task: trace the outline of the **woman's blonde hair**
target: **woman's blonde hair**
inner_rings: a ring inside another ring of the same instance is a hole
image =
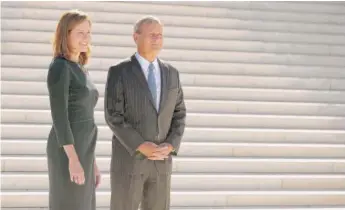
[[[68,37],[71,30],[77,25],[86,20],[89,22],[89,23],[91,27],[91,21],[88,15],[85,13],[81,11],[77,10],[70,10],[72,11],[65,12],[61,17],[59,21],[54,35],[53,44],[53,55],[55,58],[61,56],[67,58],[65,59],[70,59],[71,51],[69,48],[68,43]],[[90,54],[91,50],[89,45],[88,48],[87,52],[81,52],[79,56],[79,62],[81,65],[85,65],[88,61]]]

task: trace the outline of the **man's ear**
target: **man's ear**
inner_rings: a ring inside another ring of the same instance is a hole
[[[133,33],[133,39],[136,44],[138,39],[138,34],[137,33]]]

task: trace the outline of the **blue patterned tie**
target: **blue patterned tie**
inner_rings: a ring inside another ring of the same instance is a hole
[[[154,66],[151,62],[148,68],[148,82],[149,88],[151,92],[154,102],[156,109],[157,107],[156,108],[157,97],[157,93],[156,82],[154,72]]]

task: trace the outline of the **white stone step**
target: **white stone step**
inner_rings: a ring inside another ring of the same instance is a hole
[[[172,191],[183,190],[198,190],[202,191],[213,190],[289,190],[345,190],[345,175],[303,175],[299,174],[285,175],[273,174],[275,175],[265,174],[261,175],[241,174],[172,174]],[[47,173],[2,173],[1,178],[1,187],[2,191],[13,190],[29,191],[32,190],[48,190],[49,186],[49,182]],[[103,173],[100,187],[99,190],[110,190],[110,173]]]
[[[325,158],[345,158],[345,145],[333,144],[290,144],[246,143],[204,142],[190,142],[182,141],[179,156],[188,157],[295,157],[300,158],[304,157]],[[6,140],[2,139],[1,144],[1,155],[46,155],[46,140]],[[96,150],[96,154],[102,156],[110,156],[112,152],[111,140],[106,140],[98,139]]]
[[[301,130],[293,129],[289,130],[285,129],[253,129],[231,128],[200,128],[186,127],[183,141],[204,142],[243,142],[248,143],[252,142],[289,143],[322,143],[329,144],[333,143],[340,144],[345,144],[345,130]],[[52,125],[39,125],[17,124],[2,124],[2,139],[47,139]],[[98,126],[99,132],[99,139],[111,140],[112,136],[111,130],[106,126]]]
[[[284,210],[344,210],[345,206],[342,207],[338,205],[338,207],[331,207],[327,206],[321,207],[312,206],[306,207],[300,207],[296,206],[292,207],[281,206],[277,207],[256,207],[250,206],[252,207],[246,206],[248,207],[214,207],[172,207],[169,209],[174,210],[277,210],[278,208]],[[13,207],[15,208],[2,208],[2,210],[50,210],[46,207],[40,207],[34,208],[36,207],[17,208]],[[97,209],[95,210],[109,210],[109,207],[97,207]]]
[[[273,89],[243,88],[229,88],[211,87],[183,86],[185,99],[214,100],[240,100],[263,101],[288,102],[298,102],[341,103],[345,103],[345,91],[335,91],[295,90]],[[48,90],[46,86],[46,82],[34,82],[12,81],[2,81],[1,88],[1,94],[32,95],[48,95]],[[105,84],[95,84],[101,96],[104,96]]]
[[[206,6],[203,4],[209,4],[210,2],[181,2],[183,1],[169,2],[167,4],[173,4],[175,9],[172,10],[170,5],[166,5],[167,2],[139,2],[141,3],[132,2],[129,4],[125,2],[106,2],[102,5],[92,2],[88,2],[87,4],[78,2],[67,2],[64,4],[60,4],[56,2],[44,2],[44,4],[37,2],[32,2],[4,2],[2,7],[29,8],[63,9],[64,10],[76,7],[87,12],[91,11],[112,12],[115,14],[119,12],[124,13],[122,12],[138,14],[138,11],[143,14],[143,3],[150,13],[161,16],[162,15],[171,15],[184,16],[189,15],[186,17],[194,16],[205,17],[207,13],[207,17],[235,19],[246,20],[250,19],[297,22],[316,23],[345,23],[345,17],[341,14],[334,14],[330,13],[324,14],[321,13],[313,14],[309,5],[309,13],[303,13],[276,11],[264,11],[261,9],[269,9],[266,4],[261,3],[261,7],[254,10],[245,2],[228,2],[221,6],[215,7]],[[327,4],[323,4],[323,8],[329,9],[329,12],[340,11],[339,5],[330,5],[336,2],[327,2]],[[217,6],[218,2],[212,2],[213,6]],[[193,6],[182,6],[185,4],[193,4]],[[313,7],[320,2],[313,2]],[[286,9],[282,5],[279,10]],[[271,5],[277,3],[271,1]],[[225,5],[228,8],[224,8]],[[229,10],[231,7],[231,13]]]
[[[198,74],[184,73],[180,73],[180,78],[183,86],[201,86],[224,87],[260,88],[298,89],[321,90],[345,90],[345,79],[331,79],[311,78],[280,77],[254,76],[221,75],[203,74]],[[2,68],[1,77],[3,81],[33,81],[46,82],[48,73],[47,69],[10,68]],[[90,70],[90,76],[95,83],[106,83],[108,71],[102,70]]]
[[[186,17],[184,16],[175,16],[163,14],[158,15],[167,27],[173,26],[186,27],[219,28],[230,29],[247,29],[257,31],[291,32],[329,34],[343,34],[345,27],[340,24],[308,23],[291,22],[283,21],[269,21],[271,20],[262,21],[254,19],[244,20],[238,20],[222,18],[195,17],[191,16]],[[41,9],[37,8],[33,9],[27,8],[5,8],[2,9],[2,18],[15,19],[29,19],[52,20],[58,20],[61,15],[65,10],[49,9]],[[111,23],[134,24],[136,20],[140,18],[143,14],[137,13],[141,10],[135,13],[125,13],[103,12],[105,11],[99,12],[92,11],[88,12],[93,21],[99,23]],[[142,6],[142,10],[146,6]]]
[[[172,207],[171,210],[277,210],[278,207],[250,207],[246,206],[248,207],[208,207],[210,208],[204,207]],[[316,207],[312,206],[306,207],[284,207],[280,206],[279,209],[288,210],[344,210],[345,207],[339,207],[341,206],[335,207]],[[50,210],[46,207],[40,207],[34,208],[36,207],[17,208],[13,208],[9,207],[11,208],[2,208],[2,210]],[[95,210],[109,210],[109,207],[97,207],[97,209]]]
[[[276,76],[281,78],[285,77],[324,78],[322,79],[331,78],[339,79],[345,77],[345,72],[343,68],[335,67],[311,66],[301,66],[295,65],[291,66],[283,65],[262,64],[236,63],[220,63],[198,62],[193,62],[192,66],[190,62],[180,61],[168,61],[182,73],[210,74],[210,69],[212,69],[212,74],[245,75],[256,76]],[[26,69],[27,68],[38,68],[47,69],[53,57],[49,56],[17,55],[2,54],[2,67],[17,67]],[[99,70],[108,71],[109,67],[117,63],[122,59],[110,58],[97,58],[91,57],[90,62],[86,67],[92,70]],[[125,56],[128,57],[134,53],[134,50],[133,53]]]
[[[164,30],[166,37],[175,37],[192,38],[196,39],[200,38],[205,39],[230,40],[236,40],[282,42],[314,43],[321,44],[345,44],[345,36],[342,34],[327,34],[295,32],[282,32],[272,33],[272,31],[255,31],[247,29],[221,29],[201,28],[179,27],[167,26]],[[2,31],[6,30],[45,31],[54,32],[58,20],[45,20],[23,19],[10,19],[2,18]],[[94,22],[92,30],[97,33],[104,34],[111,34],[132,36],[133,28],[133,24],[105,23],[100,23]],[[34,27],[40,24],[40,27]]]
[[[256,115],[222,114],[191,113],[189,111],[186,121],[186,125],[190,127],[231,128],[248,128],[293,129],[314,129],[345,130],[345,117],[305,116],[290,116],[268,115]],[[51,124],[52,122],[51,114],[49,110],[31,110],[9,109],[1,109],[2,123],[11,124],[19,123],[20,124]],[[105,126],[107,125],[105,120],[103,111],[96,111],[94,114],[96,124]]]
[[[196,2],[188,1],[165,2],[161,1],[156,3],[161,4],[172,4],[177,6],[184,5],[192,5],[192,8],[196,7],[205,6],[202,8],[210,8],[210,6],[213,8],[230,9],[230,12],[226,16],[230,18],[243,19],[251,19],[255,18],[258,20],[267,21],[265,20],[280,21],[284,21],[306,23],[319,23],[340,24],[345,22],[345,18],[342,12],[341,13],[341,8],[335,8],[340,5],[331,5],[337,2],[327,2],[327,4],[323,4],[321,8],[317,8],[324,12],[323,8],[329,9],[329,10],[328,13],[316,13],[313,10],[316,4],[321,2],[313,2],[312,6],[305,4],[301,6],[309,11],[305,12],[298,12],[291,10],[286,10],[286,5],[281,5],[280,7],[276,7],[272,10],[271,6],[277,3],[287,4],[290,8],[292,3],[294,4],[294,8],[299,6],[301,2],[294,1],[293,3],[287,2],[270,2],[269,5],[262,2],[239,2],[233,1],[222,4],[222,2],[202,1]],[[334,14],[329,12],[334,12],[338,10],[340,12]],[[211,4],[213,5],[208,6],[207,4]]]
[[[277,210],[277,207],[208,207],[210,208],[204,207],[172,207],[169,209],[174,210]],[[339,207],[341,206],[335,207],[316,207],[312,206],[308,207],[284,207],[280,206],[279,209],[288,210],[344,210],[345,207]],[[2,208],[2,210],[50,210],[46,207],[40,207],[34,208],[36,207],[17,208],[13,208],[9,207],[11,208]],[[109,207],[97,207],[97,209],[95,210],[109,210]]]
[[[174,210],[271,210],[275,210],[278,208],[276,207],[208,207],[210,208],[204,207],[172,207],[169,209]],[[279,209],[290,210],[343,210],[345,207],[341,207],[337,206],[339,207],[305,207],[307,208],[301,207],[279,207]],[[2,208],[2,210],[48,210],[48,208],[41,207],[35,208],[36,207],[29,208],[31,207],[28,207],[24,208]],[[109,210],[109,207],[97,207],[96,210]]]
[[[251,52],[283,53],[300,54],[325,55],[345,55],[345,49],[341,46],[321,44],[310,44],[296,43],[292,45],[289,43],[272,42],[250,41],[222,40],[212,40],[212,42],[207,39],[192,39],[168,37],[164,39],[164,49],[178,49],[201,50],[209,51],[208,50]],[[22,31],[2,31],[2,41],[7,42],[41,43],[50,44],[51,40],[52,32]],[[131,36],[119,35],[114,36],[112,35],[103,35],[94,31],[92,35],[92,44],[98,46],[134,47],[135,44]]]
[[[332,159],[328,158],[326,159],[306,158],[302,159],[294,158],[209,158],[175,157],[173,160],[173,172],[182,173],[208,173],[211,171],[214,173],[333,173],[340,174],[345,172],[345,159],[337,158]],[[43,172],[47,171],[47,161],[45,156],[26,156],[22,155],[20,156],[1,156],[1,162],[2,172]],[[110,157],[104,157],[98,156],[97,160],[100,170],[108,172],[110,167]]]
[[[150,11],[149,15],[150,14],[170,15],[187,16],[198,16],[202,17],[208,15],[211,17],[222,17],[228,14],[227,9],[217,8],[194,7],[178,6],[173,7],[177,9],[172,10],[171,6],[156,4],[158,3],[150,4],[143,4],[143,2],[130,2],[132,3],[124,2],[105,2],[101,5],[95,2],[89,2],[82,4],[79,2],[66,2],[66,4],[58,4],[55,2],[46,2],[39,4],[36,2],[6,2],[2,5],[5,7],[26,8],[42,8],[51,9],[53,8],[67,10],[71,8],[78,8],[87,12],[94,11],[110,12],[119,13],[129,13],[136,14],[140,13],[144,14],[142,9],[145,5],[146,11]]]
[[[171,193],[171,206],[179,207],[184,206],[207,207],[225,207],[248,206],[258,207],[263,206],[279,207],[282,206],[306,206],[317,205],[321,206],[326,205],[332,206],[341,205],[345,205],[345,191],[202,191],[175,191]],[[47,191],[32,191],[28,192],[14,191],[7,191],[2,193],[2,207],[47,207],[48,203],[48,195]],[[97,206],[101,207],[105,207],[109,206],[110,198],[110,191],[99,191],[97,194]],[[22,202],[18,202],[19,199]]]
[[[345,67],[345,59],[341,56],[298,55],[292,54],[286,55],[282,54],[264,53],[231,52],[229,51],[211,51],[191,50],[163,49],[159,56],[164,60],[172,60],[187,61],[191,62],[196,61],[221,62],[250,63],[262,64],[263,63],[270,64],[293,65],[325,66]],[[2,42],[2,53],[5,54],[30,55],[48,55],[52,53],[51,44],[31,43],[8,42]],[[102,46],[93,46],[92,51],[93,58],[118,58],[122,59],[134,53],[136,48],[132,47]]]
[[[321,14],[334,15],[344,15],[343,11],[345,5],[341,2],[317,2],[313,3],[304,1],[298,2],[271,2],[267,3],[261,2],[247,2],[235,1],[230,4],[227,2],[218,1],[220,2],[206,1],[195,2],[191,1],[160,1],[159,4],[164,5],[172,6],[179,5],[177,6],[183,5],[197,7],[203,6],[204,7],[235,9],[246,9],[257,10],[265,12],[277,11],[282,12],[286,12],[301,13],[306,14],[304,13],[309,13],[317,15]]]
[[[202,113],[245,114],[259,114],[266,115],[264,114],[279,115],[297,115],[320,116],[345,116],[345,104],[314,103],[300,103],[278,102],[266,102],[244,101],[233,101],[211,100],[192,100],[186,99],[185,103],[189,113]],[[23,109],[50,110],[49,100],[48,96],[20,95],[3,95],[1,97],[1,105],[2,109]],[[98,111],[104,110],[104,98],[100,97],[95,109]]]

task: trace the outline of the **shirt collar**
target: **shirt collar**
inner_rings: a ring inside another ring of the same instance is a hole
[[[150,62],[139,54],[140,53],[136,52],[135,55],[139,63],[144,71],[147,72],[148,70],[148,68],[150,64]],[[155,67],[155,68],[157,71],[159,67],[158,63],[158,59],[156,57],[155,60],[152,62]]]

